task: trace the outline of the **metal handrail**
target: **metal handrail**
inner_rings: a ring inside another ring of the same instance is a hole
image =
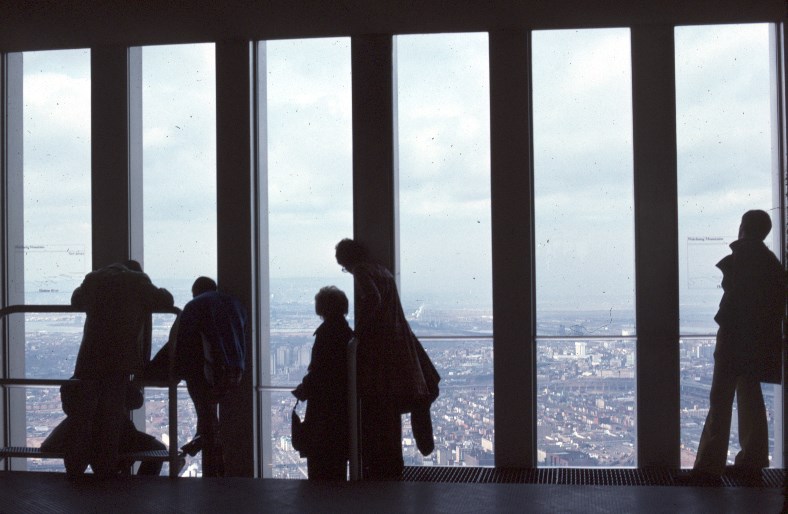
[[[174,369],[176,342],[172,341],[169,348],[168,406],[168,423],[169,447],[168,451],[169,477],[177,477],[179,455],[178,448],[177,417],[177,388],[179,380],[175,378]],[[73,381],[75,379],[17,379],[7,378],[9,372],[7,335],[4,331],[3,338],[3,350],[4,360],[0,382],[0,387],[62,385]],[[4,319],[7,315],[19,313],[84,313],[86,310],[69,305],[43,305],[12,305],[0,309],[0,320]],[[152,332],[152,323],[150,319],[146,327],[144,345],[145,361],[149,363],[150,359]],[[181,309],[174,307],[155,309],[149,314],[169,314],[180,315]],[[9,434],[6,429],[4,436],[4,446],[9,446]],[[5,409],[6,416],[10,415],[9,409]]]

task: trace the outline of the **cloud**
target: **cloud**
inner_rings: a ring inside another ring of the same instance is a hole
[[[634,238],[630,46],[628,29],[537,31],[533,39],[534,128],[538,299],[558,305],[631,305]],[[403,291],[414,294],[445,291],[484,301],[490,300],[489,81],[487,34],[437,34],[396,37],[397,106]],[[350,38],[267,42],[268,201],[272,277],[314,276],[342,280],[332,254],[338,239],[353,235]],[[735,231],[741,212],[752,207],[769,208],[772,202],[768,49],[767,25],[712,27],[683,27],[676,29],[680,248],[687,235],[724,235]],[[143,48],[146,267],[155,275],[209,273],[215,268],[215,88],[213,44]],[[25,93],[27,237],[89,240],[90,101],[89,54],[88,50],[25,53]]]

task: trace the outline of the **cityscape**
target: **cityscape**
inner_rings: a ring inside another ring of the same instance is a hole
[[[611,311],[597,312],[540,312],[536,353],[537,375],[537,454],[539,466],[603,467],[636,467],[636,398],[634,321],[629,313],[614,315]],[[409,415],[403,416],[402,450],[406,466],[493,466],[495,453],[492,324],[491,309],[455,308],[431,308],[425,304],[409,305],[404,301],[409,321],[441,375],[440,396],[431,408],[436,450],[426,457],[418,452],[410,428]],[[308,301],[273,304],[270,355],[271,391],[265,394],[270,401],[270,476],[275,478],[306,479],[306,461],[293,450],[290,440],[290,414],[295,402],[289,391],[301,381],[309,363],[314,330],[320,322]],[[26,314],[26,378],[69,378],[72,372],[81,337],[84,314]],[[681,466],[691,467],[707,411],[713,364],[714,337],[691,336],[681,340]],[[63,418],[58,387],[29,387],[27,391],[27,446],[38,446]],[[167,389],[147,388],[144,415],[146,431],[168,444]],[[178,389],[178,446],[192,439],[197,420],[184,386]],[[154,352],[167,340],[172,315],[155,315],[153,328]],[[50,459],[28,459],[29,470],[63,471],[62,461]],[[773,450],[774,386],[764,386],[770,430],[770,443]],[[188,458],[181,475],[200,476],[201,454]],[[734,413],[729,454],[731,462],[738,448],[736,417]],[[52,291],[49,299],[37,303],[61,303],[65,301]]]

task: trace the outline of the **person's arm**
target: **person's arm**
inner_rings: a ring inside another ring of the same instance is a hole
[[[71,301],[71,305],[76,308],[85,309],[86,307],[86,300],[84,290],[82,286],[75,288],[72,294]]]
[[[200,375],[203,371],[204,357],[202,343],[199,326],[199,315],[195,312],[197,307],[190,301],[184,308],[179,318],[176,338],[177,342],[176,347],[176,369],[185,379],[196,373]]]
[[[174,299],[171,293],[166,288],[158,288],[151,284],[151,288],[149,290],[150,306],[151,310],[157,310],[172,307],[174,304]]]
[[[331,368],[329,341],[318,332],[311,354],[311,358],[307,373],[304,377],[301,383],[294,393],[296,397],[302,400],[306,400],[313,395],[315,391],[326,388],[331,386],[327,379],[327,373]]]

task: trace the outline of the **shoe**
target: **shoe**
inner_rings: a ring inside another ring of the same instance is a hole
[[[201,436],[197,435],[192,440],[180,448],[187,454],[193,457],[202,450],[203,442]]]
[[[184,467],[185,467],[186,461],[185,457],[180,457],[177,462],[177,469],[175,474],[179,477],[181,473]]]

